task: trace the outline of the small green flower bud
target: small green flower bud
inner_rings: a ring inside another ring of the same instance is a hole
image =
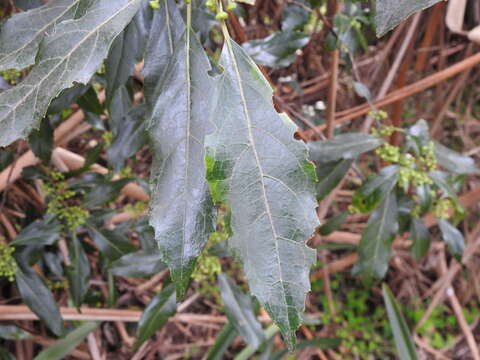
[[[215,17],[217,19],[215,20],[222,21],[226,21],[224,20],[228,19],[228,15],[225,11],[221,11],[217,13]]]
[[[153,0],[149,2],[150,7],[155,10],[161,9],[160,8],[159,0]]]

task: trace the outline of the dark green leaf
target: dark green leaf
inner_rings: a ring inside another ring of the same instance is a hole
[[[87,83],[100,66],[115,36],[121,32],[135,14],[141,4],[141,0],[117,0],[113,2],[108,0],[97,0],[82,18],[75,20],[65,21],[55,26],[55,32],[45,37],[37,58],[37,64],[20,84],[0,94],[0,146],[5,146],[19,138],[25,137],[32,129],[36,127],[45,114],[51,101],[64,89],[72,86],[75,82],[82,83]]]
[[[445,219],[441,218],[438,221],[441,232],[443,240],[447,243],[449,253],[457,259],[457,261],[460,261],[463,254],[465,245],[464,242],[464,238],[461,232]]]
[[[87,322],[77,328],[71,332],[66,336],[49,347],[41,352],[39,355],[34,358],[34,360],[58,360],[65,359],[78,345],[82,343],[87,336],[98,327],[98,323],[92,322]]]
[[[429,174],[430,177],[433,181],[443,192],[446,196],[451,198],[455,203],[459,204],[459,201],[456,192],[454,188],[449,182],[448,176],[450,175],[445,172],[441,171],[430,171]]]
[[[1,150],[0,148],[0,171],[2,171],[7,167],[13,162],[14,158],[15,151],[12,149],[6,149],[2,148]]]
[[[45,251],[43,260],[45,265],[52,274],[59,278],[64,277],[63,264],[63,259],[61,254],[60,253],[50,252],[46,252]]]
[[[41,159],[44,165],[48,165],[50,161],[51,156],[53,147],[53,129],[50,123],[49,118],[44,118],[41,123],[39,129],[35,129],[30,133],[29,140],[29,144],[32,151],[37,157]]]
[[[221,360],[225,359],[225,354],[228,348],[238,334],[235,328],[229,321],[216,336],[215,344],[209,348],[208,353],[205,360]]]
[[[126,277],[147,277],[158,273],[166,268],[165,264],[161,259],[160,253],[153,251],[146,252],[144,251],[140,251],[129,254],[123,256],[111,264],[110,270],[114,275]]]
[[[433,197],[432,190],[430,186],[431,185],[422,185],[415,188],[416,195],[417,195],[420,207],[420,211],[419,216],[423,216],[424,215],[428,212],[430,208],[433,203]]]
[[[135,63],[142,59],[148,37],[148,32],[153,10],[149,5],[149,0],[141,0],[143,1],[140,9],[130,23],[120,35],[119,34],[113,43],[106,61],[106,78],[107,84],[106,91],[107,105],[108,107],[117,90],[126,83],[129,77],[133,73]]]
[[[316,170],[318,181],[316,185],[317,191],[317,197],[320,201],[326,196],[338,185],[350,168],[354,161],[353,159],[344,159],[329,163],[317,163]]]
[[[346,220],[348,216],[349,213],[347,211],[343,211],[327,220],[318,230],[319,234],[323,236],[326,236],[339,229]]]
[[[208,177],[212,187],[217,187],[232,212],[231,227],[233,234],[229,241],[229,245],[242,261],[251,290],[281,329],[288,345],[292,348],[296,340],[295,332],[301,321],[300,314],[304,308],[305,295],[309,288],[309,269],[315,258],[315,252],[305,244],[318,224],[318,219],[315,209],[317,205],[314,192],[315,168],[307,159],[307,150],[304,144],[293,137],[296,127],[287,116],[278,114],[272,104],[272,90],[258,68],[241,47],[236,44],[227,35],[220,61],[224,71],[219,77],[218,102],[214,109],[213,120],[217,128],[215,135],[207,137],[207,161]]]
[[[224,303],[227,316],[237,331],[247,344],[253,347],[258,347],[265,339],[261,324],[259,322],[256,317],[252,301],[250,296],[245,294],[224,274],[220,274],[218,277],[218,281],[222,299]]]
[[[384,300],[386,307],[390,325],[394,336],[395,343],[400,360],[414,360],[418,359],[417,354],[412,337],[405,320],[401,312],[400,308],[390,290],[385,283],[382,287]]]
[[[0,348],[0,360],[16,360],[16,359],[10,352],[3,348]]]
[[[298,30],[306,24],[309,18],[310,13],[306,8],[299,5],[295,3],[289,3],[286,7],[283,13],[281,26],[283,31],[292,30]],[[298,0],[297,3],[303,4],[306,6],[308,6],[304,0]]]
[[[245,50],[253,59],[257,64],[276,68],[288,66],[294,62],[296,58],[296,51],[304,47],[310,41],[310,36],[302,32],[290,31],[281,31],[273,34],[263,39],[251,40],[246,42],[242,45]]]
[[[111,261],[114,261],[120,258],[126,254],[131,252],[135,250],[135,248],[129,241],[125,236],[123,232],[115,231],[117,230],[100,229],[96,227],[91,224],[87,224],[90,236],[103,255]]]
[[[121,191],[132,179],[127,178],[123,178],[118,180],[110,181],[106,179],[102,182],[97,184],[86,194],[85,199],[85,207],[91,207],[100,206],[108,203],[117,199]]]
[[[369,196],[373,194],[378,191],[380,194],[380,201],[382,200],[392,191],[398,180],[397,175],[399,168],[397,165],[391,165],[384,168],[380,171],[378,175],[372,177],[367,180],[358,191],[364,198]]]
[[[19,267],[16,274],[16,285],[23,300],[27,305],[47,326],[55,335],[60,336],[63,331],[63,321],[60,312],[51,292],[40,277],[30,268],[19,263]]]
[[[31,334],[21,328],[18,327],[14,325],[0,325],[0,338],[8,340],[17,340],[28,339],[32,337]]]
[[[369,281],[376,278],[380,279],[384,277],[387,271],[391,253],[391,245],[398,228],[397,221],[397,201],[394,192],[390,192],[385,198],[380,205],[372,214],[369,219],[367,226],[363,232],[358,248],[359,258],[358,262],[354,268],[354,272],[360,274],[365,280]]]
[[[74,305],[79,309],[88,290],[88,284],[90,276],[90,265],[86,254],[75,233],[71,237],[70,253],[71,265],[66,269],[66,273],[69,285],[69,289]]]
[[[173,0],[161,1],[161,8],[154,12],[152,27],[154,31],[148,45],[145,62],[145,78],[147,102],[149,106],[148,126],[154,155],[151,173],[152,200],[150,204],[151,214],[150,223],[155,230],[155,235],[164,259],[170,268],[172,277],[177,287],[178,298],[182,298],[187,290],[197,257],[208,240],[208,236],[214,229],[214,211],[205,176],[204,153],[204,139],[210,126],[208,119],[211,107],[212,81],[208,74],[210,67],[209,60],[191,28],[187,29]]]
[[[58,221],[38,220],[30,224],[22,230],[12,242],[11,244],[15,246],[37,245],[51,245],[56,242],[59,238],[61,233],[61,227]]]
[[[11,69],[21,70],[33,64],[41,41],[45,34],[51,33],[55,26],[64,20],[73,19],[78,9],[81,0],[54,0],[39,8],[33,9],[28,11],[16,14],[6,21],[0,28],[0,71]]]
[[[93,88],[94,87],[89,87],[87,91],[80,96],[77,101],[78,105],[85,111],[91,113],[99,115],[103,115],[103,108],[102,104],[100,104],[97,93]]]
[[[69,108],[73,104],[75,103],[77,99],[81,97],[90,87],[90,85],[86,85],[77,83],[75,83],[72,87],[62,90],[51,102],[48,108],[48,114],[52,114],[57,113]]]
[[[364,84],[359,82],[354,81],[353,84],[354,91],[355,91],[357,95],[364,98],[368,101],[372,101],[373,100],[372,95],[369,88]]]
[[[421,219],[415,217],[411,220],[410,229],[410,238],[412,241],[412,245],[411,250],[412,254],[417,260],[421,258],[426,255],[430,246],[430,234],[427,227],[426,227]]]
[[[379,137],[373,135],[362,133],[344,133],[346,134],[335,135],[332,139],[324,141],[309,142],[310,157],[314,162],[324,163],[336,161],[342,159],[353,159],[362,153],[370,151],[382,145],[384,141]]]
[[[445,169],[454,173],[459,174],[478,174],[479,170],[476,165],[474,160],[470,157],[456,152],[438,143],[435,143],[435,155],[439,165]]]
[[[375,19],[377,36],[381,36],[383,35],[396,26],[402,21],[412,14],[418,11],[430,7],[441,0],[376,0],[376,14]]]
[[[132,107],[132,105],[125,87],[121,87],[116,93],[112,101],[111,119],[110,124],[114,137],[112,144],[107,150],[107,155],[109,162],[111,162],[115,171],[119,171],[124,165],[126,160],[140,150],[143,145],[147,142],[147,138],[145,130],[146,125],[145,118],[146,109],[144,105],[140,106]]]
[[[148,305],[142,314],[139,323],[139,327],[137,337],[137,343],[135,344],[135,348],[139,347],[149,338],[155,334],[155,332],[165,325],[169,318],[176,313],[176,303],[175,288],[172,283],[161,290],[161,292],[156,295]]]

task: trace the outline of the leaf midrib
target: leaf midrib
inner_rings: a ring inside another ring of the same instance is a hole
[[[283,291],[282,292],[284,305],[287,312],[287,317],[289,320],[288,311],[289,313],[286,295],[286,290],[284,286],[283,273],[282,273],[280,257],[278,246],[278,236],[273,221],[271,213],[270,204],[268,203],[264,180],[264,174],[256,148],[252,132],[252,123],[249,112],[245,95],[242,81],[236,57],[233,51],[230,36],[226,36],[226,41],[230,54],[237,79],[241,99],[248,130],[248,136],[251,144],[252,144],[251,148],[254,155],[256,164],[259,172],[262,191],[262,196],[264,200],[265,210],[269,220],[272,233],[274,237],[275,249],[280,280],[278,281],[281,283]],[[223,32],[228,35],[227,31]]]

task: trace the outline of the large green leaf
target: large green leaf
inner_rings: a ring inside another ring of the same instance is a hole
[[[391,253],[391,245],[398,228],[397,219],[397,202],[395,192],[390,192],[385,198],[379,206],[372,214],[369,219],[368,224],[362,234],[358,249],[359,257],[358,263],[354,266],[354,272],[359,273],[364,279],[369,280],[376,278],[383,278],[387,271]]]
[[[75,233],[71,237],[70,251],[71,265],[66,269],[66,273],[69,285],[69,288],[74,305],[79,309],[88,290],[88,285],[90,277],[90,265],[86,254],[80,242]]]
[[[435,155],[439,165],[445,169],[458,174],[478,174],[479,170],[475,163],[474,159],[470,157],[456,152],[438,143],[435,143]]]
[[[245,50],[258,64],[275,68],[284,67],[288,66],[294,62],[296,58],[296,51],[304,47],[310,41],[310,36],[304,33],[295,31],[281,31],[273,34],[263,39],[249,40],[242,45]]]
[[[438,220],[439,226],[443,240],[447,243],[448,249],[451,255],[453,255],[459,262],[463,254],[464,249],[465,245],[464,238],[461,232],[451,224],[448,220],[442,218]]]
[[[320,200],[326,196],[338,185],[350,168],[354,161],[353,159],[342,159],[334,162],[322,163],[317,163],[316,171],[317,175],[318,181],[316,185],[317,193],[317,198]]]
[[[343,211],[330,218],[318,229],[318,233],[323,236],[326,236],[332,233],[341,227],[346,220],[349,214],[348,211]]]
[[[231,225],[233,235],[228,241],[230,246],[243,262],[251,290],[281,329],[290,348],[295,344],[295,332],[301,321],[300,314],[304,308],[305,293],[309,290],[309,269],[315,259],[315,252],[305,244],[318,224],[314,187],[315,169],[307,159],[307,150],[304,144],[293,137],[296,127],[287,116],[278,114],[272,105],[272,90],[258,68],[241,47],[232,41],[227,34],[220,61],[223,71],[219,78],[217,98],[213,119],[217,129],[214,135],[207,137],[207,160],[208,177],[212,185],[224,198],[232,212]]]
[[[1,339],[10,340],[17,340],[28,339],[32,337],[32,335],[26,331],[21,328],[14,325],[0,325],[0,337]]]
[[[219,274],[218,281],[222,299],[225,306],[227,316],[240,335],[250,346],[257,347],[264,341],[264,335],[262,327],[256,317],[252,301],[250,296],[245,294],[224,274]]]
[[[90,236],[103,255],[111,261],[114,261],[126,254],[131,252],[135,250],[135,247],[130,243],[128,239],[122,231],[105,229],[100,229],[94,226],[90,223],[87,224]]]
[[[370,151],[382,145],[384,141],[380,137],[368,134],[360,133],[347,133],[338,135],[329,140],[313,142],[309,143],[310,157],[313,161],[317,161],[323,163],[336,161],[342,159],[353,159],[365,152]]]
[[[58,307],[52,294],[43,281],[31,268],[19,264],[19,267],[16,273],[16,284],[23,300],[28,306],[47,326],[54,334],[60,336],[63,331],[63,321]]]
[[[209,99],[212,92],[209,60],[190,27],[187,29],[173,0],[165,0],[154,14],[152,25],[152,36],[147,47],[145,66],[146,96],[149,107],[148,126],[154,158],[151,173],[152,198],[150,207],[151,211],[150,223],[155,230],[156,238],[165,261],[171,269],[171,275],[176,285],[178,299],[183,297],[190,281],[190,276],[194,269],[196,260],[214,228],[214,211],[205,176],[204,153],[204,139],[208,129],[208,114],[211,108]]]
[[[118,35],[111,47],[110,52],[106,60],[106,71],[105,75],[107,83],[106,90],[106,101],[109,105],[117,90],[126,83],[129,77],[133,73],[135,63],[142,59],[146,44],[153,10],[149,5],[149,0],[142,0],[142,6],[130,23],[120,35]]]
[[[59,222],[55,220],[54,221],[44,220],[38,220],[33,222],[23,229],[12,242],[12,245],[16,246],[39,245],[51,245],[56,242],[59,238],[61,233],[61,227]]]
[[[402,21],[415,12],[429,7],[442,0],[376,0],[376,14],[375,19],[377,36],[381,36],[396,26]]]
[[[400,360],[415,360],[418,358],[414,344],[409,330],[400,308],[390,290],[386,284],[383,284],[382,289],[390,325],[394,336],[395,343]]]
[[[92,322],[87,322],[77,328],[71,332],[66,336],[49,347],[36,356],[33,360],[59,360],[63,359],[73,351],[79,344],[83,342],[86,336],[93,331],[98,327],[98,323]]]
[[[166,265],[161,261],[161,256],[158,251],[150,250],[149,252],[141,251],[125,255],[120,258],[111,264],[110,270],[115,276],[132,277],[144,277],[153,275],[158,273],[166,268]]]
[[[46,112],[51,101],[64,89],[70,87],[75,83],[87,83],[102,63],[115,36],[121,32],[135,14],[141,4],[141,0],[97,0],[80,19],[65,21],[55,26],[55,32],[45,37],[37,55],[37,63],[25,80],[18,85],[0,94],[0,146],[5,146],[19,138],[26,136],[30,130],[37,126],[39,122]]]
[[[172,284],[168,285],[157,294],[148,305],[142,314],[139,322],[138,337],[135,347],[136,349],[141,345],[168,321],[168,319],[176,313],[176,303],[175,288]]]
[[[74,18],[82,0],[52,0],[47,5],[14,15],[3,24],[0,29],[0,71],[8,69],[23,69],[33,64],[41,41],[46,34],[52,32],[56,24]]]
[[[216,336],[215,344],[210,347],[206,356],[205,360],[220,360],[224,359],[225,353],[227,352],[228,348],[238,334],[238,333],[234,326],[229,321]]]
[[[398,181],[398,165],[391,165],[382,169],[379,173],[380,174],[369,177],[355,193],[352,198],[352,203],[359,212],[367,213],[373,210],[394,188]]]
[[[430,234],[427,228],[421,219],[414,217],[411,221],[409,233],[410,233],[410,238],[412,241],[411,251],[413,256],[417,259],[422,258],[427,252],[430,246]]]
[[[125,161],[139,151],[142,146],[147,142],[147,138],[145,130],[145,113],[146,109],[145,105],[133,106],[126,89],[123,85],[116,93],[111,102],[110,117],[110,125],[114,138],[111,145],[107,150],[107,156],[115,171],[120,171],[125,165]]]

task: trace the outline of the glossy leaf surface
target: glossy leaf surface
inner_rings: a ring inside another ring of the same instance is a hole
[[[84,16],[76,20],[65,21],[55,26],[55,32],[44,38],[41,48],[37,56],[36,64],[26,78],[18,85],[0,94],[0,146],[5,146],[19,138],[25,137],[32,129],[38,126],[39,122],[46,112],[51,101],[64,89],[70,87],[75,83],[87,83],[100,66],[107,53],[110,46],[116,35],[121,32],[138,10],[141,0],[117,0],[113,2],[108,0],[97,0],[88,10]]]
[[[161,1],[160,9],[155,11],[152,26],[152,35],[149,41],[145,62],[145,75],[148,110],[148,129],[154,155],[151,173],[151,186],[152,198],[150,206],[150,223],[155,230],[155,236],[165,261],[171,269],[171,275],[176,285],[178,298],[183,298],[190,281],[190,276],[194,269],[197,257],[208,240],[208,236],[213,230],[214,211],[205,177],[204,154],[204,140],[209,127],[208,116],[211,107],[209,101],[213,92],[211,79],[208,73],[210,66],[207,56],[191,29],[187,29],[173,0]]]
[[[207,140],[207,160],[208,177],[212,186],[225,201],[232,211],[231,226],[233,235],[228,241],[235,254],[242,260],[251,291],[260,301],[280,328],[290,348],[295,342],[295,331],[301,322],[300,315],[304,308],[305,293],[310,290],[309,269],[315,258],[315,252],[304,244],[318,224],[314,187],[315,169],[307,159],[307,150],[303,143],[294,139],[295,126],[287,116],[278,114],[272,105],[272,90],[255,64],[242,48],[227,37],[222,53],[220,63],[224,70],[219,79],[218,99],[213,118],[218,131]]]

